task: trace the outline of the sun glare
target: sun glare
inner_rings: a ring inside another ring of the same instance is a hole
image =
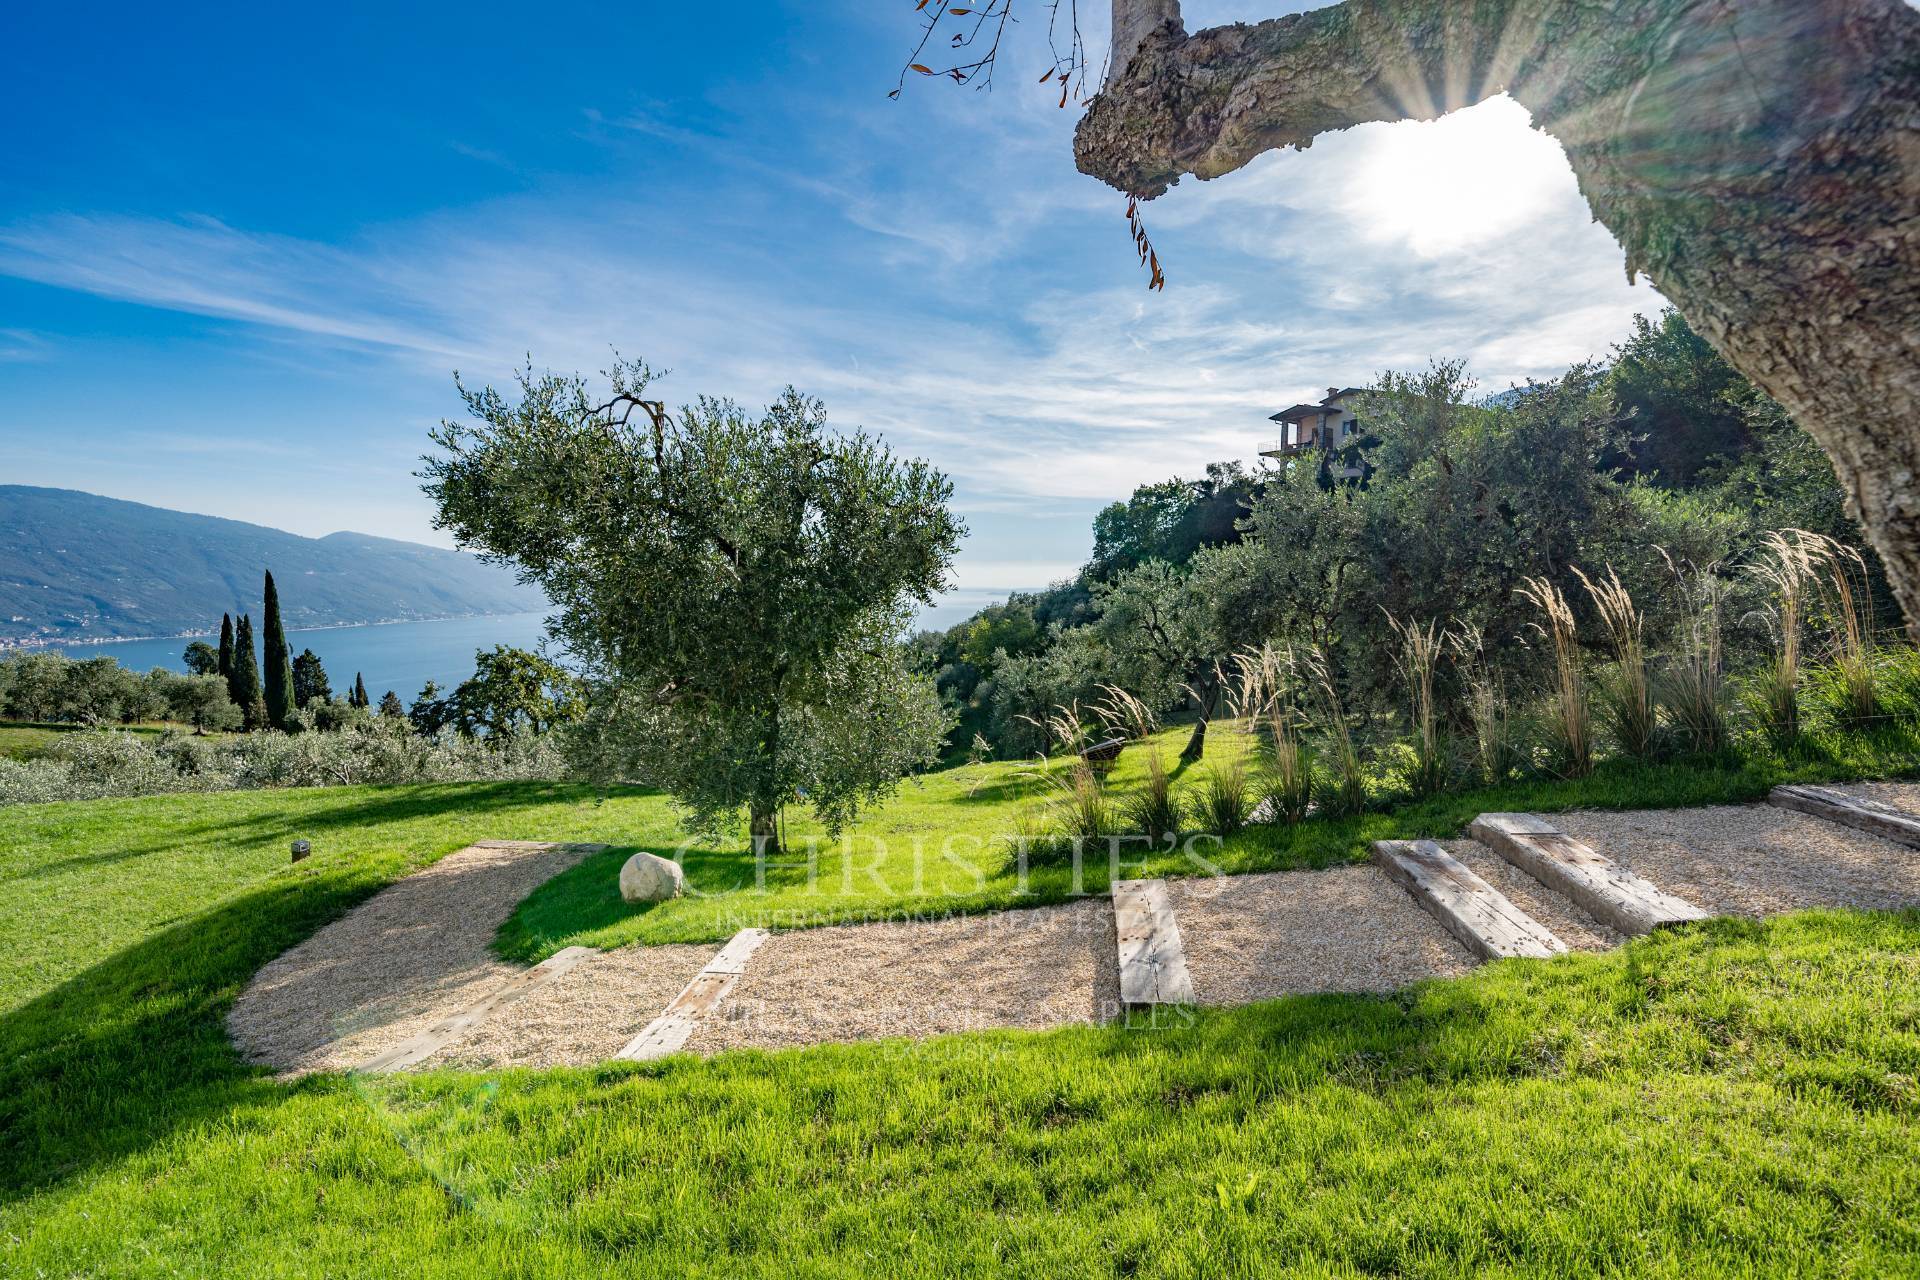
[[[1503,95],[1431,122],[1408,122],[1362,126],[1354,139],[1361,152],[1339,189],[1336,205],[1373,239],[1403,241],[1421,256],[1434,257],[1502,238],[1529,224],[1578,188],[1559,142],[1531,126],[1530,116],[1520,104]]]

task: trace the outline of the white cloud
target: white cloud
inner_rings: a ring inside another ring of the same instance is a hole
[[[1499,99],[1432,124],[1370,125],[1322,140],[1309,152],[1270,155],[1215,183],[1184,184],[1145,212],[1172,279],[1165,293],[1147,295],[1130,259],[1117,196],[1071,173],[1061,114],[1021,102],[932,178],[904,184],[883,162],[894,153],[849,129],[840,155],[784,167],[726,145],[726,165],[783,219],[783,202],[817,202],[799,230],[762,226],[751,211],[720,227],[736,191],[707,188],[655,203],[542,193],[365,231],[350,242],[325,244],[198,219],[58,216],[0,226],[0,272],[112,298],[243,322],[270,336],[273,360],[318,363],[343,350],[386,361],[418,401],[448,402],[447,371],[498,381],[529,354],[541,368],[598,370],[613,346],[672,368],[670,399],[713,389],[753,403],[791,382],[826,399],[838,424],[865,424],[957,477],[960,505],[1005,536],[981,561],[961,559],[962,584],[978,589],[1037,585],[1063,575],[1087,531],[1063,534],[1057,511],[1122,497],[1135,485],[1255,452],[1278,406],[1437,356],[1470,356],[1485,386],[1550,375],[1623,335],[1631,312],[1661,305],[1652,289],[1627,285],[1617,245],[1589,217],[1557,144],[1529,128],[1521,108]],[[1010,530],[1031,514],[1053,520],[1029,561],[1009,557]],[[427,422],[418,413],[393,415],[391,438],[417,450]],[[902,146],[927,124],[896,111],[874,127]],[[975,103],[946,97],[930,110],[973,126]],[[820,204],[846,223],[836,240],[819,229]]]

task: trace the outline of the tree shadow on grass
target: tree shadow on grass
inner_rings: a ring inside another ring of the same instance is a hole
[[[61,861],[57,866],[111,863],[176,848],[186,839],[229,836],[234,844],[313,837],[317,856],[298,873],[284,873],[121,951],[0,1017],[0,1203],[142,1148],[168,1131],[247,1102],[270,1102],[283,1091],[239,1060],[225,1035],[224,1017],[238,993],[262,965],[352,909],[412,867],[369,855],[328,862],[324,836],[355,826],[457,816],[472,821],[467,838],[551,838],[553,832],[488,830],[486,816],[530,805],[594,797],[591,788],[535,781],[369,789],[327,806],[160,827],[142,844]]]
[[[302,806],[244,817],[150,827],[148,841],[36,864],[28,869],[0,877],[0,883],[44,879],[89,867],[111,865],[147,856],[174,852],[184,843],[214,836],[229,837],[236,844],[288,842],[298,838],[312,839],[316,855],[326,853],[326,834],[360,827],[439,817],[454,813],[479,818],[502,811],[532,806],[596,801],[602,793],[581,784],[520,781],[360,787],[354,800],[319,808]],[[552,834],[534,829],[491,829],[477,824],[472,839],[544,839]],[[611,796],[649,796],[657,793],[637,788],[624,788],[607,794]],[[318,789],[288,789],[301,797]]]
[[[276,1086],[239,1061],[224,1032],[224,1014],[257,968],[382,888],[385,877],[365,869],[311,877],[282,877],[142,941],[0,1017],[0,1202],[10,1201],[146,1147],[168,1134],[245,1103],[271,1102]]]

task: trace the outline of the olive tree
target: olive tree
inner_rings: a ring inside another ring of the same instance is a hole
[[[963,529],[948,509],[951,483],[922,461],[899,459],[865,432],[830,432],[822,403],[789,389],[761,414],[706,396],[674,414],[645,397],[653,375],[644,363],[618,361],[602,398],[579,376],[520,374],[517,397],[458,387],[473,421],[442,423],[422,475],[440,526],[494,559],[514,562],[557,606],[551,627],[581,668],[588,699],[578,758],[602,776],[638,777],[670,790],[697,829],[712,830],[744,808],[757,850],[776,848],[779,811],[802,798],[833,828],[888,791],[912,768],[936,760],[949,724],[929,679],[909,674],[902,638],[905,608],[940,591]]]
[[[1094,594],[1102,614],[1093,627],[1113,657],[1119,682],[1139,691],[1151,705],[1164,706],[1190,694],[1198,708],[1198,716],[1180,758],[1197,761],[1203,757],[1207,729],[1221,696],[1220,665],[1229,655],[1210,600],[1194,576],[1161,560],[1148,560],[1097,586]]]

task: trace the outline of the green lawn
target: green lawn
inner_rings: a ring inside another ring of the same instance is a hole
[[[235,1062],[220,1019],[258,966],[395,877],[480,837],[554,838],[671,848],[671,815],[660,797],[530,783],[163,796],[0,812],[0,1275],[689,1276],[1009,1273],[1032,1276],[1273,1274],[1920,1273],[1920,915],[1811,914],[1761,925],[1719,921],[1601,955],[1498,965],[1386,999],[1310,997],[1147,1025],[839,1047],[571,1071],[273,1082]],[[1538,784],[1236,842],[1220,856],[1235,869],[1347,859],[1379,833],[1446,834],[1478,809],[1750,798],[1778,776],[1888,771],[1916,760],[1887,750],[1723,773],[1682,766],[1608,771],[1582,784]],[[582,878],[531,899],[506,944],[533,954],[572,938],[719,936],[724,921],[707,899],[609,918]],[[866,834],[989,830],[1011,804],[1004,764],[936,775],[861,826]],[[820,876],[730,898],[745,913],[903,911],[903,895],[861,890],[871,856],[856,849],[852,892],[840,857],[823,853]],[[1003,854],[982,852],[974,872],[930,873],[918,902],[980,907],[1020,899]],[[317,856],[288,867],[287,841],[311,837]],[[697,880],[739,871],[710,849]],[[1047,879],[1026,900],[1066,890]]]
[[[49,754],[61,734],[85,731],[85,725],[0,720],[0,756],[20,760],[30,760]],[[144,734],[158,734],[170,729],[192,733],[191,725],[152,722],[130,725],[113,725],[112,729]]]

